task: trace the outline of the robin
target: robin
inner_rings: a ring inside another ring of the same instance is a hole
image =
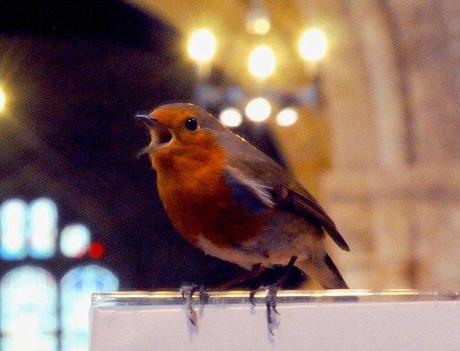
[[[287,265],[286,274],[268,290],[267,303],[267,316],[271,332],[270,308],[276,311],[276,292],[283,283],[290,268],[294,265],[316,280],[326,289],[341,289],[349,288],[325,248],[326,233],[342,250],[349,251],[349,247],[332,220],[312,195],[275,161],[234,133],[203,109],[193,104],[177,103],[160,106],[148,114],[139,114],[135,116],[146,124],[151,134],[151,143],[141,151],[147,154],[157,174],[157,188],[166,212],[178,232],[193,245],[208,254],[245,268],[248,274],[223,286],[228,287],[257,276],[266,268],[276,265]]]

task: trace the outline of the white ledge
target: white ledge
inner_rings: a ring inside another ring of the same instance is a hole
[[[175,350],[198,351],[217,350],[221,351],[250,350],[303,350],[316,351],[403,350],[460,351],[460,302],[458,293],[443,294],[410,290],[392,290],[373,292],[365,290],[309,291],[283,291],[279,291],[278,308],[280,315],[276,316],[277,325],[274,329],[274,336],[269,334],[266,323],[266,312],[263,292],[256,295],[257,308],[248,303],[248,292],[236,291],[212,293],[207,306],[201,306],[196,297],[193,304],[198,316],[197,327],[192,326],[188,320],[182,298],[178,292],[170,291],[142,292],[124,292],[93,295],[91,351],[114,351]],[[348,297],[359,297],[359,302],[336,302],[337,297],[343,299]]]

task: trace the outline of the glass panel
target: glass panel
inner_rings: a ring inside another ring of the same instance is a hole
[[[61,280],[61,311],[63,338],[63,351],[68,351],[83,350],[88,347],[89,310],[91,301],[91,294],[94,292],[106,292],[118,290],[119,284],[119,280],[112,272],[105,268],[95,265],[88,265],[75,268],[68,272]],[[84,345],[80,344],[84,341]]]
[[[89,337],[88,333],[86,332],[83,332],[79,333],[65,333],[62,338],[62,351],[88,351]]]
[[[57,287],[53,276],[48,272],[42,268],[30,266],[22,266],[11,271],[4,276],[0,283],[0,302],[1,310],[0,321],[3,338],[2,342],[3,350],[29,350],[31,345],[37,345],[33,350],[55,350],[57,343],[55,333],[57,329]],[[29,345],[29,348],[23,348],[25,344]]]
[[[52,200],[45,198],[41,198],[32,202],[30,206],[30,220],[29,224],[30,236],[30,251],[29,253],[31,257],[39,259],[45,259],[54,255],[57,232],[57,208],[55,204]]]
[[[67,226],[62,230],[60,240],[60,248],[63,255],[70,257],[77,258],[83,256],[86,252],[89,246],[90,242],[90,233],[89,229],[85,226],[81,224],[74,224]]]
[[[378,303],[424,301],[456,301],[460,304],[460,293],[441,293],[430,291],[407,289],[389,289],[378,291],[363,289],[349,289],[337,290],[333,289],[331,290],[280,290],[277,294],[277,300],[280,304],[289,303],[304,303],[306,302],[318,304],[345,303],[343,302],[356,303]],[[184,299],[179,290],[160,290],[158,291],[133,291],[106,293],[98,293],[93,295],[92,304],[93,308],[102,307],[150,306],[165,305],[183,305]],[[210,291],[208,304],[250,304],[250,299],[248,291],[240,290],[229,290],[227,291]],[[266,300],[266,291],[262,290],[254,295],[254,301],[259,304],[265,304]],[[199,297],[196,293],[193,298],[198,303]]]
[[[6,260],[18,260],[23,259],[26,255],[26,226],[27,204],[23,201],[19,199],[12,199],[4,202],[0,209],[0,222],[1,244],[1,257]]]
[[[19,334],[11,336],[2,337],[1,347],[2,345],[2,351],[57,351],[57,337],[55,336],[33,333],[27,334]]]

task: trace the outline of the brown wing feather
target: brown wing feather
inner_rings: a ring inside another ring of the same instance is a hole
[[[319,226],[323,227],[324,229],[338,246],[344,250],[349,251],[350,249],[345,240],[339,232],[335,224],[316,200],[315,198],[304,189],[299,188],[299,186],[294,186],[296,187],[284,190],[284,198],[280,199],[282,206],[287,207],[305,216],[311,221]]]
[[[293,211],[306,218],[313,223],[324,229],[339,247],[346,251],[350,250],[348,245],[337,229],[334,223],[324,210],[309,192],[298,183],[279,165],[269,157],[242,139],[231,133],[228,133],[215,135],[219,138],[220,143],[225,147],[228,157],[227,161],[230,166],[238,169],[247,176],[265,184],[271,189],[271,193],[277,206],[284,208],[289,211]]]

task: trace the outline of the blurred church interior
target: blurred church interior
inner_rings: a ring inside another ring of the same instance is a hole
[[[88,351],[88,309],[91,292],[136,289],[178,288],[184,282],[210,284],[229,279],[241,269],[206,255],[188,245],[170,226],[153,185],[155,177],[147,159],[136,154],[149,140],[144,130],[131,119],[135,113],[172,101],[193,101],[204,106],[230,127],[289,169],[321,201],[351,246],[350,254],[331,246],[332,254],[352,289],[414,289],[447,291],[460,289],[460,111],[460,2],[456,0],[367,1],[355,0],[198,0],[107,0],[66,3],[52,0],[3,2],[0,11],[0,350]],[[305,278],[296,270],[290,280],[292,288]],[[318,288],[306,279],[303,287]]]

